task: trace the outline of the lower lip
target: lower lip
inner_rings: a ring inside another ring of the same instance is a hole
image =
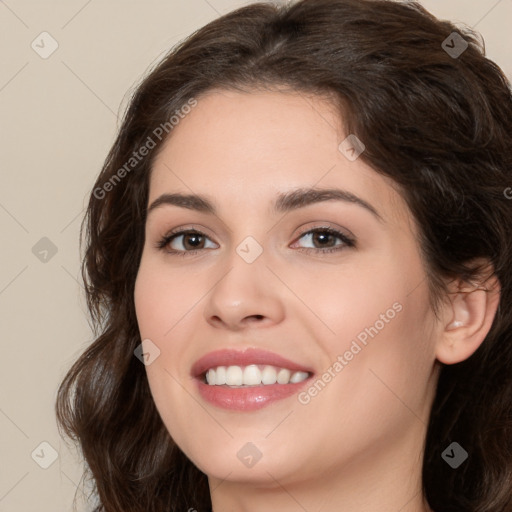
[[[260,409],[270,404],[289,397],[298,393],[300,389],[309,383],[311,376],[299,383],[266,385],[235,388],[225,386],[211,385],[207,384],[200,380],[197,380],[199,393],[204,400],[214,405],[228,410],[249,411]]]

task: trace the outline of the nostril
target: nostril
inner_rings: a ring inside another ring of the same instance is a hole
[[[259,322],[265,319],[265,316],[260,314],[256,314],[258,315],[250,315],[245,318],[245,321],[248,322],[253,322],[257,321]]]

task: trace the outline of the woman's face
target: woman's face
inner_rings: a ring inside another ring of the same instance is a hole
[[[242,482],[278,482],[282,485],[343,475],[347,484],[364,474],[368,486],[373,475],[418,467],[436,379],[434,318],[429,305],[426,275],[421,261],[415,225],[403,200],[386,179],[356,157],[361,145],[352,150],[340,126],[339,116],[327,100],[293,93],[212,91],[175,127],[154,164],[150,182],[146,238],[135,290],[136,311],[144,350],[149,353],[146,370],[155,404],[171,436],[183,451],[210,478]],[[179,229],[189,233],[163,240]],[[311,190],[331,190],[330,194],[312,194]]]

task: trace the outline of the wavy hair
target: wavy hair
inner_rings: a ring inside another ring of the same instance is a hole
[[[474,263],[483,258],[490,262],[501,287],[500,302],[491,329],[478,350],[464,362],[442,366],[427,429],[422,471],[423,494],[435,512],[512,512],[512,104],[510,83],[496,64],[485,57],[485,44],[477,32],[434,17],[417,3],[386,0],[303,0],[283,6],[258,2],[229,13],[204,26],[170,51],[140,82],[132,96],[115,141],[93,188],[81,232],[81,248],[85,242],[82,275],[95,338],[67,373],[58,390],[56,412],[60,432],[79,445],[97,502],[95,512],[129,512],[208,511],[211,507],[207,476],[190,462],[168,434],[152,399],[144,367],[133,352],[141,342],[134,307],[134,285],[142,252],[151,165],[163,142],[172,135],[169,119],[202,93],[221,88],[247,92],[284,86],[299,93],[311,93],[327,97],[337,105],[346,132],[355,134],[367,147],[360,157],[377,172],[394,180],[420,229],[419,243],[428,278],[433,310],[446,293],[445,278],[460,278],[471,283],[483,270]],[[456,471],[443,461],[440,453],[453,441],[458,441],[470,456]],[[457,57],[448,49],[455,46],[453,32],[457,32],[468,47]],[[152,145],[143,158],[141,148],[148,146]]]

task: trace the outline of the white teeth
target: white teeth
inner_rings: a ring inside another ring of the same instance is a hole
[[[215,374],[215,381],[214,383],[218,385],[222,385],[226,384],[226,368],[225,366],[221,366],[214,370]]]
[[[241,367],[237,366],[229,366],[226,371],[226,384],[233,386],[239,386],[243,384],[243,372]]]
[[[257,385],[261,383],[261,372],[258,367],[259,366],[254,365],[250,365],[244,368],[243,375],[243,385]]]
[[[265,366],[262,372],[262,376],[261,381],[262,384],[267,385],[275,384],[277,381],[277,373],[275,368],[271,366]]]
[[[309,372],[297,371],[292,373],[289,369],[283,368],[278,368],[268,365],[263,367],[253,364],[245,367],[235,366],[228,366],[230,367],[221,366],[214,368],[210,368],[206,373],[206,380],[209,385],[248,386],[280,384],[297,383],[301,382],[308,378]]]
[[[288,384],[290,379],[291,373],[289,370],[285,369],[280,369],[277,375],[277,383],[282,384]]]
[[[290,378],[290,383],[296,383],[300,382],[304,380],[308,377],[308,373],[306,372],[298,371],[294,373],[293,373]]]
[[[206,375],[206,379],[208,384],[215,384],[216,380],[216,373],[214,369],[209,369]]]

